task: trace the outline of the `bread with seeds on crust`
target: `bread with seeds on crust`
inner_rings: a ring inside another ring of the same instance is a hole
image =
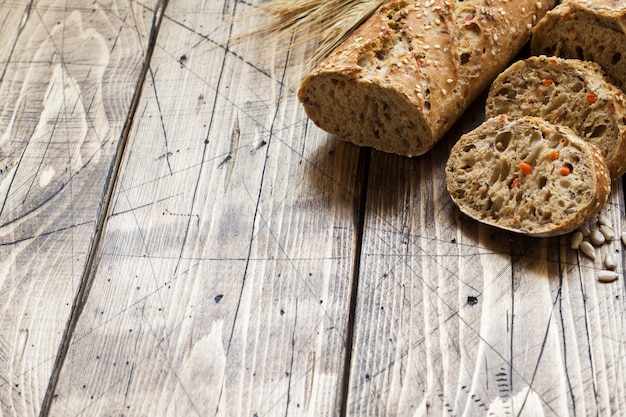
[[[391,0],[385,4],[344,42],[303,79],[297,94],[308,117],[320,128],[344,140],[383,151],[408,156],[420,155],[431,149],[475,99],[509,63],[529,40],[532,25],[556,4],[556,0],[521,0],[495,3],[482,0],[422,0]]]
[[[487,120],[475,129],[462,136],[452,148],[445,170],[447,188],[452,199],[462,212],[483,223],[506,230],[532,236],[553,236],[571,232],[600,211],[607,202],[611,189],[611,179],[604,159],[596,146],[582,139],[569,128],[532,116],[510,118],[503,114]]]
[[[626,106],[626,100],[622,91],[607,80],[602,69],[597,63],[572,59],[542,56],[534,56],[514,63],[498,76],[490,88],[486,103],[486,117],[492,117],[505,112],[510,117],[518,117],[528,115],[541,117],[555,124],[562,124],[571,128],[581,137],[595,144],[602,152],[607,162],[612,179],[620,178],[626,171],[626,128],[624,110]]]
[[[569,0],[561,3],[542,18],[533,30],[531,45],[531,54],[536,55],[545,54],[590,61],[594,61],[600,64],[615,85],[623,90],[626,89],[626,0]]]

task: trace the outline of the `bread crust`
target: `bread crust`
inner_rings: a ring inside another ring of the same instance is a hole
[[[532,25],[556,4],[556,0],[520,0],[497,3],[483,0],[450,1],[446,0],[391,0],[382,7],[338,48],[303,79],[297,95],[307,115],[316,125],[341,139],[387,152],[409,156],[421,155],[433,147],[474,100],[507,65],[528,41]]]
[[[596,146],[580,138],[570,129],[564,126],[552,124],[543,119],[530,116],[512,119],[503,114],[487,120],[475,129],[462,136],[453,147],[446,165],[446,184],[452,199],[463,213],[483,223],[509,231],[539,237],[555,236],[571,232],[600,211],[607,201],[611,191],[611,179],[604,159]]]
[[[518,117],[526,115],[542,117],[552,123],[565,125],[573,129],[580,137],[591,142],[601,150],[606,160],[612,179],[620,178],[626,171],[626,131],[625,118],[626,98],[621,90],[609,82],[600,66],[594,62],[543,56],[531,57],[515,62],[498,76],[491,86],[486,102],[486,117],[493,117],[501,113],[506,113],[511,117]]]
[[[599,63],[615,85],[623,90],[626,89],[626,3],[622,0],[569,0],[561,3],[544,16],[533,29],[531,43],[531,54],[536,55],[543,54],[592,61]]]

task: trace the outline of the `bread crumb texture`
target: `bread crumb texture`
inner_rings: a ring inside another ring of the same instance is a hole
[[[463,1],[433,0],[418,1],[392,0],[382,7],[314,70],[305,77],[298,91],[298,96],[309,118],[320,128],[345,140],[387,152],[410,156],[420,155],[428,151],[446,132],[475,98],[491,83],[529,39],[532,26],[556,4],[556,0],[543,1],[467,0]]]
[[[607,161],[612,178],[616,179],[626,172],[626,125],[624,111],[626,104],[623,92],[607,80],[602,69],[597,63],[578,60],[544,56],[535,56],[514,63],[499,75],[491,86],[486,103],[486,117],[493,117],[504,112],[512,118],[527,115],[540,117],[554,124],[561,124],[570,127],[580,136],[598,147]]]
[[[531,54],[536,55],[545,54],[598,62],[609,76],[612,82],[622,89],[626,89],[626,56],[622,56],[626,50],[626,0],[569,0],[561,3],[547,14],[534,28],[531,43]]]
[[[462,212],[479,221],[510,231],[537,236],[551,236],[567,233],[574,230],[602,209],[610,193],[610,176],[606,164],[597,147],[583,140],[567,127],[552,124],[542,119],[530,116],[515,118],[500,115],[487,120],[474,130],[462,136],[452,149],[446,167],[446,180],[449,193]]]

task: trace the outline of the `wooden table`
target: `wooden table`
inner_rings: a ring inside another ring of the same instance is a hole
[[[310,50],[300,48],[287,55],[265,39],[228,40],[248,25],[262,25],[261,17],[242,24],[231,20],[255,8],[251,3],[228,0],[127,1],[105,0],[0,0],[0,416],[514,416],[626,416],[626,293],[623,278],[609,285],[595,280],[602,256],[594,262],[570,248],[569,236],[532,240],[480,226],[457,212],[444,188],[443,165],[449,148],[459,135],[481,121],[480,110],[469,113],[431,153],[412,159],[378,153],[343,143],[317,129],[306,117],[293,94]],[[624,272],[623,246],[618,239],[624,227],[624,197],[619,181],[605,210],[619,236],[598,251],[618,253],[620,275]]]

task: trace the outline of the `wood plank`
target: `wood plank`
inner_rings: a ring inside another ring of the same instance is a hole
[[[326,137],[309,123],[295,99],[288,74],[298,74],[304,60],[302,55],[269,59],[276,46],[255,38],[225,49],[230,34],[243,26],[230,27],[227,21],[250,9],[245,3],[228,1],[169,2],[121,169],[92,287],[61,373],[51,416],[96,415],[221,415],[337,415],[341,407],[351,289],[359,190],[358,166],[360,149]]]
[[[130,5],[126,2],[100,1],[94,4],[69,0],[35,2],[11,1],[0,5],[2,50],[0,56],[0,256],[0,416],[30,416],[39,414],[84,271],[119,141],[141,70],[152,18],[147,1],[144,5]]]
[[[602,253],[618,252],[621,280],[612,284],[597,284],[594,274],[603,266],[600,255],[595,263],[570,249],[569,237],[536,239],[505,233],[483,226],[459,214],[445,190],[444,166],[449,149],[458,136],[484,119],[480,111],[467,115],[431,153],[413,160],[375,153],[371,162],[362,259],[355,325],[355,344],[349,384],[348,415],[553,416],[626,415],[625,391],[626,353],[624,341],[626,330],[623,248],[618,238],[601,248]],[[624,203],[621,182],[617,182],[605,212],[612,220],[618,236],[623,228]]]

